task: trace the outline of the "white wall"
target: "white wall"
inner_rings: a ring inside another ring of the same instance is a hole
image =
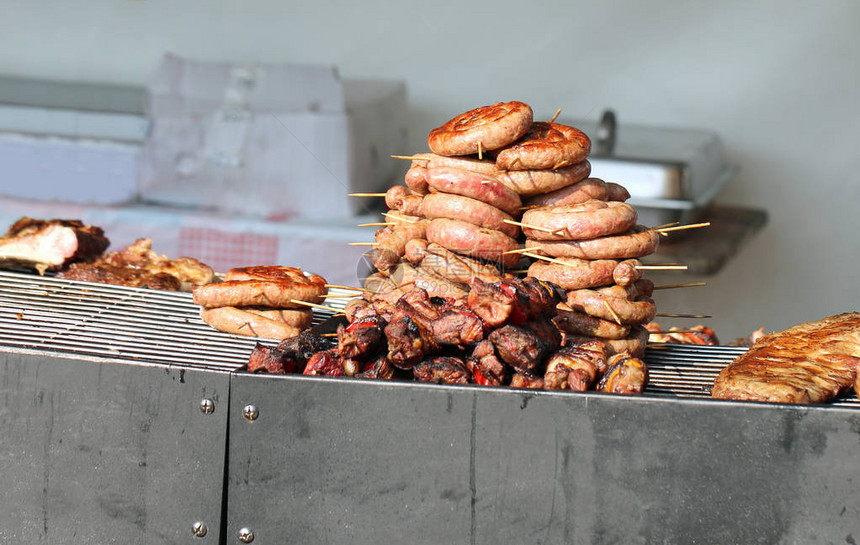
[[[860,136],[854,126],[860,119],[860,1],[616,1],[382,2],[289,2],[281,0],[0,0],[0,73],[47,78],[143,84],[165,51],[198,59],[335,64],[344,76],[402,79],[409,85],[411,144],[416,151],[425,149],[424,135],[456,113],[493,101],[518,99],[531,103],[540,119],[562,107],[564,119],[595,118],[604,107],[614,107],[621,122],[714,129],[724,138],[732,161],[740,165],[741,173],[725,190],[720,201],[767,208],[771,222],[718,276],[707,278],[709,287],[659,293],[658,305],[665,310],[714,314],[711,324],[726,341],[761,326],[777,331],[798,322],[860,308],[860,293],[854,276],[860,267],[860,233],[857,208],[860,197]]]

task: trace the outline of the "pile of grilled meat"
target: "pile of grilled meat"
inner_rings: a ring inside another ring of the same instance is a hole
[[[565,299],[565,292],[556,285],[531,278],[521,279],[513,278],[492,283],[474,279],[465,298],[432,297],[423,288],[413,288],[392,304],[384,298],[368,297],[349,301],[345,308],[348,323],[338,326],[336,341],[307,332],[285,340],[274,348],[258,345],[251,354],[247,369],[251,372],[286,373],[378,379],[400,379],[450,384],[473,384],[522,388],[583,391],[595,389],[615,393],[641,393],[648,381],[648,371],[643,361],[627,352],[611,354],[600,340],[581,340],[565,343],[562,334],[553,322],[557,305]]]
[[[189,291],[192,286],[206,284],[214,281],[214,272],[210,267],[193,258],[184,257],[170,259],[151,250],[152,239],[140,238],[125,249],[104,254],[110,242],[100,227],[85,224],[78,220],[56,219],[45,220],[23,217],[16,221],[0,239],[0,267],[33,269],[42,274],[54,270],[60,278],[173,291]]]

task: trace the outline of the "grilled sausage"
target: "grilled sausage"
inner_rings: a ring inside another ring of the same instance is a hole
[[[587,160],[556,170],[538,170],[504,171],[497,168],[494,161],[486,159],[482,160],[469,157],[445,157],[438,155],[425,153],[414,155],[413,166],[417,165],[430,169],[450,167],[471,171],[494,178],[521,196],[531,196],[556,190],[571,185],[588,177],[591,171],[591,165]]]
[[[614,283],[620,286],[627,286],[642,278],[642,272],[638,267],[642,265],[642,263],[635,259],[627,259],[627,260],[620,262],[613,271],[612,276]]]
[[[581,289],[577,290],[570,290],[567,295],[567,305],[576,311],[584,313],[594,317],[627,325],[634,324],[643,324],[652,320],[656,312],[656,307],[653,300],[649,297],[641,297],[634,300],[623,298],[607,296],[591,289]]]
[[[590,140],[586,134],[576,128],[552,122],[535,122],[521,138],[508,147],[497,153],[496,160],[496,167],[506,170],[556,169],[584,161],[590,152],[591,146]]]
[[[293,325],[283,320],[278,319],[271,315],[266,315],[231,306],[224,306],[216,308],[201,308],[200,315],[202,320],[217,330],[233,334],[277,340],[281,340],[297,335],[310,324],[310,319],[305,319],[305,326]],[[297,312],[308,312],[306,311],[293,311]]]
[[[607,352],[607,356],[627,352],[633,357],[640,358],[644,356],[646,346],[647,346],[649,334],[648,330],[639,325],[632,327],[629,335],[623,339],[598,339],[606,346]],[[572,344],[579,344],[595,340],[594,338],[585,336],[567,335],[565,339],[565,345]]]
[[[232,269],[225,274],[225,281],[195,287],[193,291],[193,299],[196,304],[209,308],[231,306],[237,307],[260,306],[269,308],[288,309],[306,308],[292,300],[304,301],[318,304],[322,302],[327,291],[325,279],[315,274],[305,275],[299,268],[272,266],[257,266]]]
[[[421,212],[427,219],[446,218],[463,221],[485,228],[497,230],[512,238],[518,237],[521,229],[516,225],[506,222],[513,222],[513,216],[495,207],[475,199],[459,195],[439,193],[431,193],[424,197]]]
[[[523,102],[513,101],[480,107],[458,115],[440,127],[432,130],[428,136],[428,145],[433,152],[445,156],[454,156],[475,154],[482,150],[494,150],[509,145],[524,135],[532,123],[533,113],[531,107]]]
[[[612,321],[599,318],[579,312],[561,309],[559,309],[556,316],[553,320],[561,331],[575,335],[594,337],[605,339],[624,339],[630,332],[630,325],[620,325]]]
[[[494,178],[479,173],[452,167],[441,167],[443,168],[425,169],[426,175],[426,181],[431,191],[460,195],[478,200],[486,203],[513,215],[518,213],[522,203],[518,194]]]
[[[640,278],[634,282],[624,286],[618,285],[614,285],[597,289],[596,291],[602,295],[630,300],[634,300],[640,297],[651,297],[653,293],[654,285],[652,281],[644,278]]]
[[[371,263],[381,272],[386,272],[397,263],[404,254],[406,243],[410,240],[424,237],[429,220],[419,220],[414,222],[398,221],[395,225],[379,229],[374,236],[377,244],[370,253]]]
[[[515,254],[506,254],[504,253],[519,248],[516,240],[496,230],[487,229],[462,221],[443,218],[438,218],[430,221],[426,231],[426,239],[456,253],[500,263],[506,267],[511,267],[519,261],[519,256]]]
[[[385,202],[387,207],[392,210],[397,210],[406,215],[415,216],[421,216],[421,208],[423,196],[415,194],[408,188],[400,185],[395,185],[388,189],[385,195]]]
[[[591,200],[599,200],[604,201],[609,200],[608,184],[599,178],[588,178],[551,192],[533,196],[525,201],[524,205],[529,207],[556,206],[578,204]]]
[[[625,232],[636,224],[637,214],[635,208],[625,203],[591,200],[581,204],[558,206],[549,206],[528,210],[523,214],[522,223],[531,227],[523,227],[523,231],[527,237],[536,240],[558,241],[592,239]]]
[[[443,277],[454,282],[464,283],[470,283],[473,279],[477,278],[486,282],[497,282],[502,280],[498,268],[493,265],[483,263],[471,258],[454,253],[435,243],[430,243],[425,240],[416,239],[407,243],[404,257],[414,264],[420,264],[421,268],[439,276]]]
[[[615,201],[624,202],[630,198],[630,194],[626,188],[616,183],[608,182],[607,185],[607,201]]]
[[[531,170],[501,171],[495,176],[499,181],[512,189],[522,197],[528,197],[557,190],[585,179],[591,174],[591,163],[586,160],[579,163],[553,170]]]
[[[575,257],[585,259],[625,259],[642,257],[654,253],[659,245],[659,237],[658,233],[644,226],[638,225],[629,231],[623,234],[594,238],[586,240],[550,241],[527,239],[526,247],[535,249],[535,253],[556,257]]]
[[[415,194],[424,195],[428,193],[429,189],[426,177],[427,177],[427,169],[424,167],[413,163],[413,164],[407,171],[404,178],[405,183]]]
[[[538,279],[554,283],[566,290],[573,290],[592,287],[607,286],[613,282],[613,272],[619,263],[615,260],[586,260],[575,258],[556,258],[566,265],[537,261],[531,264],[527,274]]]

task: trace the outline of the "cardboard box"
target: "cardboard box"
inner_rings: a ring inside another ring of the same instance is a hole
[[[347,217],[359,213],[363,203],[346,195],[351,192],[374,192],[386,189],[406,168],[388,156],[404,152],[406,117],[406,91],[404,83],[380,81],[342,81],[333,68],[285,65],[267,66],[195,62],[167,55],[149,86],[148,110],[153,129],[144,151],[140,188],[141,198],[148,202],[202,208],[274,218],[297,217],[320,218]]]

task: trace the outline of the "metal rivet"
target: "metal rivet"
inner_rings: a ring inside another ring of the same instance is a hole
[[[243,412],[242,413],[245,418],[250,422],[256,420],[259,415],[259,411],[255,405],[249,404],[243,408]]]
[[[205,523],[201,521],[195,521],[192,526],[192,532],[194,536],[203,538],[207,533],[208,529]]]
[[[215,412],[215,404],[213,400],[208,398],[205,398],[200,401],[200,409],[203,414],[210,415]]]
[[[244,543],[251,543],[254,539],[254,534],[249,528],[245,527],[239,530],[237,536],[240,541]]]

